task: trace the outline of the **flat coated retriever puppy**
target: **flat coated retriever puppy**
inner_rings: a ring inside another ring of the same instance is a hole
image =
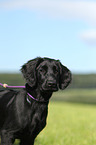
[[[4,90],[0,90],[0,129],[1,141],[1,145],[11,145],[14,143],[15,139],[20,139],[20,145],[33,145],[36,137],[43,128],[45,127],[48,110],[48,106],[49,100],[52,95],[53,92],[58,91],[59,88],[63,90],[64,89],[68,86],[71,80],[71,74],[68,68],[62,65],[59,60],[57,60],[46,58],[41,58],[39,57],[37,58],[29,61],[25,64],[22,66],[21,70],[26,81],[25,89],[22,89],[18,91],[16,90],[10,90],[8,89]]]

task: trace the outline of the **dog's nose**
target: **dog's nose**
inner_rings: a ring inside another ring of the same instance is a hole
[[[50,80],[47,81],[48,86],[50,86],[55,87],[56,85],[56,81]]]

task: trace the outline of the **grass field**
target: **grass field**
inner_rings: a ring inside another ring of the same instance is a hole
[[[88,105],[73,103],[65,103],[51,102],[49,106],[49,111],[47,123],[48,121],[48,123],[45,129],[40,133],[35,142],[35,145],[96,145],[96,106],[94,105]],[[15,145],[17,145],[19,144],[15,142]]]

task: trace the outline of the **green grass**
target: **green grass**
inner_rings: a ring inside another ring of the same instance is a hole
[[[46,127],[38,136],[36,140],[35,145],[96,145],[96,106],[94,105],[88,105],[72,103],[65,103],[51,102],[49,106],[49,111],[47,123],[48,121],[48,123]],[[17,145],[16,143],[15,145]]]

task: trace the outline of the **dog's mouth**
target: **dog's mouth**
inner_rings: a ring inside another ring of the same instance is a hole
[[[54,92],[58,91],[58,88],[47,88],[43,87],[45,88],[41,88],[41,91],[46,92]]]

